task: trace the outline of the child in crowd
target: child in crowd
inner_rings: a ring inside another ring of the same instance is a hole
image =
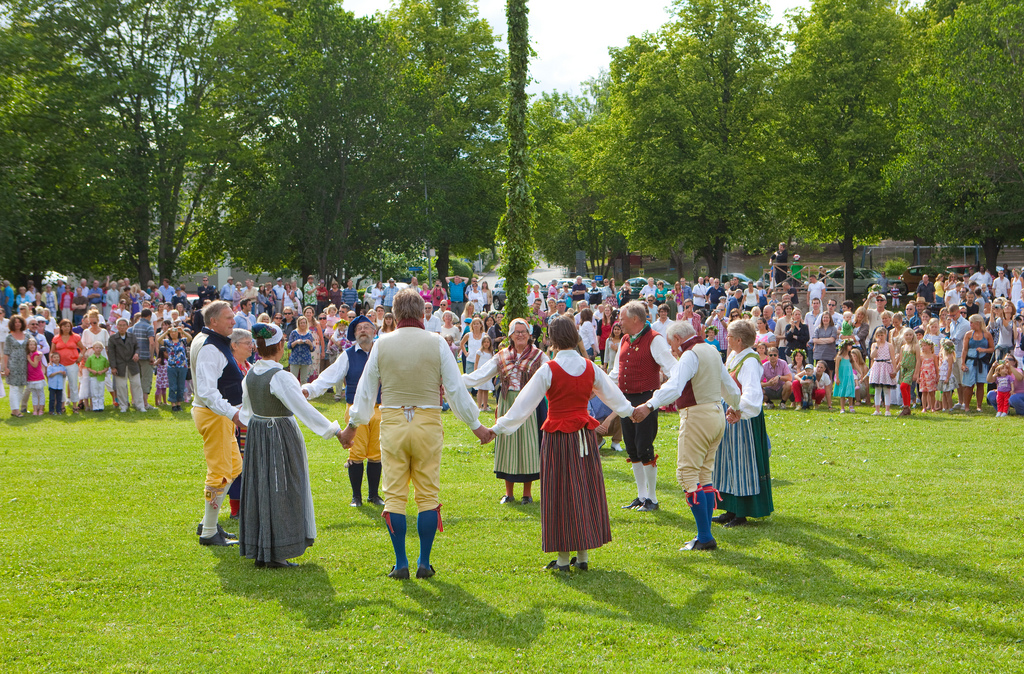
[[[875,387],[874,416],[882,415],[880,408],[884,397],[885,416],[891,416],[890,408],[894,391],[897,385],[896,369],[898,362],[894,362],[894,353],[888,340],[888,333],[884,326],[876,329],[870,355],[871,363],[869,374],[869,382]]]
[[[992,369],[987,378],[991,382],[996,382],[996,399],[997,417],[1004,417],[1008,416],[1009,400],[1013,387],[1014,378],[1012,372],[1011,366],[1005,361],[999,361]]]
[[[839,350],[836,357],[836,379],[832,397],[838,397],[840,404],[840,414],[845,413],[848,407],[850,414],[854,412],[853,405],[856,389],[854,369],[851,358],[854,342],[853,338],[846,338],[839,343]]]
[[[903,404],[899,416],[909,416],[913,405],[912,392],[912,385],[918,381],[920,364],[919,351],[916,334],[913,329],[905,328],[902,332],[902,344],[900,348],[899,367],[899,383]]]
[[[811,397],[815,405],[820,404],[823,400],[828,407],[828,411],[832,411],[832,386],[833,382],[827,371],[826,365],[824,361],[818,361],[814,367],[813,376],[813,393]]]
[[[922,411],[940,411],[936,403],[936,394],[939,368],[938,359],[933,342],[927,339],[922,339],[920,346],[921,355],[920,362],[918,383],[922,401]]]
[[[955,351],[955,346],[953,340],[945,339],[942,343],[942,354],[939,369],[939,382],[938,389],[942,394],[942,411],[949,412],[952,408],[952,393],[957,387],[957,379],[954,375],[955,370],[958,366]]]
[[[155,390],[154,405],[167,405],[167,392],[169,384],[168,371],[168,353],[165,347],[160,347],[158,355],[155,365]]]
[[[843,314],[843,318],[840,330],[840,339],[853,338],[854,328],[852,321],[853,319],[853,314],[849,311],[845,311]]]
[[[937,318],[933,318],[928,321],[923,341],[931,342],[933,346],[933,353],[938,354],[941,348],[942,338],[940,331],[940,320]]]
[[[478,370],[493,358],[493,353],[492,340],[485,333],[481,340],[480,347],[475,356],[474,371]],[[482,411],[487,412],[491,411],[488,398],[489,394],[494,388],[493,380],[488,380],[477,386],[477,400],[478,408]]]
[[[705,338],[706,343],[712,346],[721,352],[724,360],[725,352],[721,350],[721,346],[718,340],[718,329],[714,326],[707,326],[705,333],[706,337]]]
[[[793,401],[793,409],[797,409],[801,407],[804,399],[803,392],[803,388],[800,384],[802,374],[807,365],[806,360],[806,354],[804,350],[797,348],[792,351],[790,355],[790,366],[791,370],[794,374],[794,380],[792,388]]]
[[[453,354],[457,361],[458,361],[461,351],[460,346],[455,343],[453,337],[450,335],[445,335],[444,337],[450,348]]]
[[[92,399],[92,412],[104,411],[104,396],[105,390],[104,383],[109,366],[109,361],[103,354],[103,346],[102,342],[95,342],[92,348],[92,354],[86,359],[85,364],[88,375],[86,379],[86,396]]]
[[[801,395],[801,405],[802,409],[810,409],[813,407],[815,388],[815,378],[812,366],[807,364],[799,375],[799,379]],[[798,387],[794,385],[794,393]]]
[[[52,415],[62,415],[64,411],[63,400],[63,395],[64,387],[67,376],[67,370],[65,366],[61,364],[61,359],[60,354],[51,351],[50,363],[47,368],[47,386],[49,390],[49,413]]]
[[[46,365],[37,340],[30,336],[26,341],[27,355],[27,389],[26,396],[31,395],[33,409],[32,414],[39,417],[43,414],[45,405]]]
[[[868,383],[869,369],[861,351],[859,348],[854,348],[851,352],[851,362],[856,375],[855,384],[855,402],[859,404],[869,405],[870,387]]]

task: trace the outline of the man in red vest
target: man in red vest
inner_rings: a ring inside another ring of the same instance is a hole
[[[651,412],[675,401],[680,417],[678,441],[677,481],[684,490],[697,526],[698,536],[685,545],[681,550],[714,550],[717,544],[711,533],[711,518],[716,505],[717,493],[712,482],[716,453],[725,431],[726,418],[722,404],[723,396],[732,404],[739,404],[740,390],[722,362],[717,350],[697,335],[691,323],[677,320],[669,329],[667,338],[670,345],[682,354],[668,381],[660,387],[646,404],[635,408],[632,419],[642,422]]]
[[[652,330],[645,305],[638,301],[630,301],[620,309],[620,324],[625,334],[621,342],[616,363],[609,375],[634,407],[648,401],[661,384],[663,373],[667,379],[677,363],[665,338]],[[638,423],[628,418],[622,418],[623,438],[637,485],[637,497],[623,508],[647,512],[659,509],[656,493],[657,457],[653,451],[658,427],[657,410]]]

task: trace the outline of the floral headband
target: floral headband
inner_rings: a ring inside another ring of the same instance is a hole
[[[807,356],[806,351],[803,349],[797,348],[790,351],[790,356],[791,358],[797,354],[801,355],[806,364]]]
[[[251,331],[254,338],[263,339],[265,346],[271,346],[280,342],[283,337],[283,331],[277,325],[259,323],[254,325]]]

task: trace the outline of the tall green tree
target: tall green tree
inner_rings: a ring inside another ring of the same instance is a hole
[[[422,198],[406,200],[410,218],[420,224],[423,246],[436,248],[438,274],[447,276],[451,254],[470,256],[491,245],[502,210],[501,189],[503,169],[501,115],[503,107],[505,60],[490,25],[477,14],[476,3],[470,0],[402,0],[387,15],[409,51],[409,97],[408,107],[416,112],[413,118],[422,145],[409,147],[412,156],[420,152],[416,166],[410,167],[408,192]]]
[[[985,0],[960,6],[952,17],[935,25],[925,38],[921,57],[906,78],[901,107],[900,154],[887,170],[893,185],[911,206],[905,220],[911,229],[938,242],[978,243],[983,247],[987,268],[994,270],[1002,246],[1020,242],[1024,236],[1024,88],[1024,4]]]
[[[707,260],[711,274],[719,275],[726,250],[742,242],[746,233],[767,226],[766,207],[770,198],[775,165],[776,115],[772,99],[776,73],[781,63],[780,32],[771,26],[769,5],[757,0],[693,0],[675,2],[676,19],[656,34],[632,39],[627,47],[614,51],[611,68],[613,143],[607,147],[606,179],[603,192],[608,195],[599,215],[617,222],[633,243],[656,249],[683,248],[695,251]]]
[[[785,189],[793,216],[807,237],[824,242],[839,241],[844,255],[846,296],[853,296],[854,247],[860,243],[886,233],[899,216],[899,202],[886,192],[882,170],[897,152],[899,78],[907,65],[909,39],[907,25],[894,2],[887,0],[815,0],[809,13],[795,16],[791,61],[783,73],[780,90],[788,116],[782,130],[789,153]]]
[[[512,319],[526,317],[529,309],[526,300],[527,276],[533,265],[533,247],[532,226],[534,206],[529,183],[529,153],[527,131],[529,108],[525,90],[530,50],[528,40],[528,9],[526,0],[507,0],[506,10],[508,25],[509,77],[509,96],[506,117],[506,127],[508,138],[506,184],[506,211],[498,230],[498,238],[502,243],[500,273],[504,276],[507,301],[505,307],[506,323]]]

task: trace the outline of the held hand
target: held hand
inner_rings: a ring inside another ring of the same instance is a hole
[[[114,376],[118,376],[117,373],[117,369],[115,368],[111,368],[111,371]]]
[[[356,433],[356,429],[351,427],[347,427],[342,430],[338,436],[339,440],[344,448],[348,449],[352,447],[355,433]]]
[[[601,423],[599,426],[594,429],[596,436],[603,436],[608,434],[608,428],[605,423]]]
[[[650,414],[651,410],[649,406],[645,404],[635,407],[631,417],[632,421],[635,423],[639,423],[643,421]]]
[[[232,419],[233,422],[239,430],[246,430],[246,426],[243,425],[240,420],[240,412],[236,412]]]
[[[726,413],[726,419],[728,423],[733,424],[740,420],[740,415],[739,411],[734,408],[730,407]]]
[[[303,387],[302,392],[303,395],[308,401],[309,397],[309,391],[304,388]]]
[[[496,434],[491,429],[482,425],[473,431],[473,432],[480,441],[481,445],[486,444],[493,440]]]
[[[136,362],[140,361],[139,360],[139,358],[138,354],[135,354],[133,357],[133,361]]]

